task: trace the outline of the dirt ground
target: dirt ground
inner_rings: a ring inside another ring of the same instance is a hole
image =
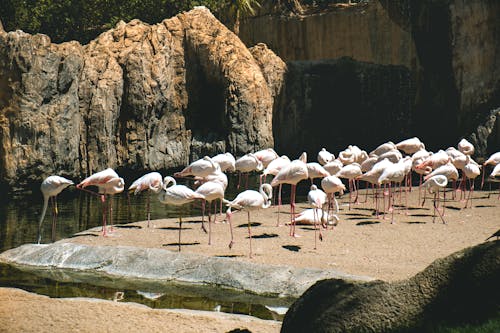
[[[276,226],[278,214],[282,225],[290,220],[289,205],[282,207],[279,215],[277,207],[250,212],[253,258],[249,258],[249,246],[247,216],[246,212],[233,213],[234,246],[229,250],[230,231],[228,222],[221,222],[224,216],[218,217],[218,222],[211,224],[211,245],[208,245],[208,235],[201,230],[201,217],[184,218],[182,228],[181,251],[204,254],[210,256],[225,256],[240,260],[277,265],[289,265],[339,270],[348,273],[390,281],[408,278],[422,270],[436,259],[467,247],[481,243],[500,228],[500,203],[497,192],[474,192],[472,208],[463,208],[466,203],[452,199],[452,191],[446,193],[444,224],[439,216],[433,217],[434,213],[432,197],[428,197],[423,208],[418,198],[418,189],[413,189],[407,199],[396,197],[394,214],[389,213],[383,218],[375,215],[373,198],[369,192],[365,203],[348,205],[349,195],[345,195],[339,200],[340,208],[338,225],[321,231],[323,241],[317,239],[315,249],[315,233],[319,234],[312,225],[297,226],[298,237],[289,236],[290,229],[288,225]],[[223,332],[245,327],[254,332],[279,332],[280,323],[271,321],[264,321],[243,316],[233,316],[215,313],[155,310],[136,305],[123,304],[107,301],[72,300],[52,299],[12,289],[0,289],[0,331],[16,332],[49,331],[53,332],[72,331],[92,332],[97,331],[119,332],[128,331]],[[147,222],[138,222],[123,226],[116,226],[109,236],[103,238],[99,230],[83,231],[79,236],[64,241],[96,245],[121,245],[160,248],[178,252],[178,219],[153,220],[151,227],[147,228]],[[298,203],[297,212],[307,208],[307,203]],[[365,201],[365,192],[361,191],[358,200]]]

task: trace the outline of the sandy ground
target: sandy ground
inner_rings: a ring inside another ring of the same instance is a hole
[[[406,202],[405,197],[395,199],[394,224],[390,213],[383,218],[375,215],[373,197],[367,196],[367,203],[348,205],[349,195],[344,195],[339,201],[340,206],[339,221],[337,226],[322,230],[323,241],[318,240],[315,248],[315,229],[311,226],[297,226],[297,234],[301,237],[290,237],[288,225],[276,226],[278,214],[282,224],[289,221],[289,206],[283,206],[279,215],[277,206],[251,213],[253,258],[249,258],[249,244],[246,212],[238,212],[233,215],[234,246],[229,250],[230,235],[229,224],[221,221],[211,224],[212,244],[208,246],[208,235],[201,230],[201,218],[184,218],[182,228],[181,251],[197,253],[213,256],[224,256],[261,263],[336,269],[347,273],[368,276],[388,281],[393,281],[410,277],[423,269],[437,258],[444,257],[458,250],[481,243],[500,228],[500,203],[497,192],[475,192],[472,208],[463,208],[464,202],[452,199],[452,192],[447,192],[443,224],[438,214],[434,219],[432,197],[428,197],[423,208],[418,200],[418,189],[413,189]],[[155,310],[142,307],[105,301],[67,300],[53,299],[10,289],[0,289],[0,331],[17,332],[40,331],[41,327],[53,332],[72,331],[159,331],[172,330],[176,332],[223,332],[245,327],[254,332],[279,332],[279,322],[243,319],[248,317],[222,317],[217,314],[175,312],[168,310]],[[178,219],[153,220],[151,228],[147,228],[147,222],[136,222],[123,227],[118,225],[108,237],[102,237],[99,231],[86,231],[75,237],[64,241],[83,243],[91,245],[123,245],[160,248],[178,251]],[[307,208],[306,203],[298,203],[297,212]],[[364,201],[366,196],[361,192],[359,200]]]

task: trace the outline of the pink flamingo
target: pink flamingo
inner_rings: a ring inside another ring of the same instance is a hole
[[[279,157],[279,155],[272,148],[268,148],[266,149],[260,150],[254,153],[254,155],[258,160],[262,162],[263,168],[266,168],[271,162]]]
[[[195,161],[181,171],[174,174],[175,177],[183,177],[192,176],[205,177],[215,172],[220,166],[213,161],[210,157],[204,156],[203,158]]]
[[[324,166],[326,164],[327,164],[335,159],[335,155],[332,153],[331,153],[324,148],[322,148],[320,152],[318,154],[317,159],[320,164]]]
[[[290,164],[290,159],[285,155],[284,155],[269,163],[269,164],[265,169],[260,177],[260,184],[262,184],[262,178],[266,179],[267,175],[270,174],[274,176],[276,176],[282,168],[289,164]],[[279,185],[278,194],[278,211],[277,226],[279,226],[280,216],[280,211],[282,202],[281,199],[281,194],[282,184]]]
[[[204,231],[205,202],[209,203],[208,204],[209,209],[208,220],[209,228],[208,235],[209,233],[208,245],[211,245],[211,217],[210,210],[211,202],[217,199],[223,200],[224,196],[225,188],[222,182],[214,181],[209,181],[204,183],[196,189],[195,193],[201,194],[204,198],[202,205],[202,227]]]
[[[259,192],[252,190],[246,190],[238,194],[234,200],[230,201],[224,200],[224,201],[228,207],[227,213],[227,218],[229,222],[231,235],[231,240],[228,248],[232,248],[234,242],[233,238],[232,225],[231,221],[232,213],[231,209],[243,210],[247,212],[248,222],[249,246],[250,250],[249,257],[252,258],[252,238],[250,218],[250,211],[260,209],[264,209],[270,207],[271,203],[272,193],[272,187],[268,184],[262,184],[259,189]]]
[[[400,150],[409,155],[411,155],[415,153],[420,150],[425,149],[425,146],[423,142],[421,142],[419,138],[415,137],[401,141],[395,145],[398,150]]]
[[[335,175],[340,178],[348,179],[349,189],[349,211],[351,207],[351,202],[357,202],[358,198],[358,192],[356,186],[355,179],[362,174],[361,168],[360,164],[356,163],[345,165],[345,166]],[[357,192],[354,198],[354,201],[352,200],[353,192]]]
[[[290,206],[291,216],[291,220],[290,235],[296,237],[295,230],[295,206],[296,186],[300,181],[308,178],[308,171],[306,163],[307,159],[307,155],[304,151],[300,157],[300,158],[291,162],[287,166],[283,167],[272,181],[270,185],[274,187],[281,184],[290,184],[291,186]]]
[[[335,204],[337,214],[339,211],[338,203],[335,197],[335,193],[339,193],[342,195],[346,189],[345,185],[342,182],[338,177],[334,175],[330,175],[322,179],[321,186],[324,191],[327,195],[328,201],[328,205],[327,212],[330,213],[330,210],[333,205],[333,201]]]
[[[143,191],[147,191],[147,220],[148,222],[147,227],[150,228],[150,192],[159,193],[163,187],[163,180],[161,174],[157,172],[150,172],[135,180],[132,184],[128,189],[128,191],[134,191],[135,196]]]
[[[445,205],[443,201],[443,213],[440,212],[438,207],[439,205],[439,198],[440,200],[439,193],[440,189],[446,187],[448,183],[447,177],[443,175],[436,175],[427,179],[422,185],[423,189],[427,188],[429,193],[434,194],[433,205],[434,206],[433,223],[435,222],[436,211],[438,212],[440,217],[444,224],[446,224],[444,216]],[[425,200],[425,195],[421,205],[424,206]]]
[[[51,199],[52,205],[52,241],[55,242],[55,231],[57,219],[58,212],[57,205],[57,195],[69,186],[74,184],[72,181],[60,176],[53,175],[46,178],[42,183],[40,187],[44,199],[44,203],[41,216],[39,221],[37,241],[39,245],[41,241],[41,228],[46,212],[48,205],[49,198]]]
[[[248,188],[248,173],[255,171],[259,171],[263,170],[263,164],[253,153],[249,153],[236,160],[235,168],[239,173],[239,178],[237,188],[241,187],[240,186],[241,178],[241,174],[245,172],[246,180],[246,188]]]
[[[470,208],[472,208],[472,199],[474,188],[474,180],[480,175],[481,171],[479,166],[476,162],[471,159],[469,155],[467,155],[468,162],[462,169],[465,183],[468,178],[469,180],[469,192],[468,196],[465,201],[465,207],[463,208],[467,208],[468,204],[469,201],[470,203]]]
[[[102,228],[103,236],[107,235],[106,231],[106,227],[108,211],[109,209],[109,219],[110,229],[112,232],[112,202],[113,201],[109,200],[108,207],[106,207],[106,195],[112,195],[123,192],[125,184],[123,178],[119,177],[117,173],[113,169],[109,168],[102,171],[96,173],[86,178],[76,186],[78,189],[83,190],[89,186],[98,186],[98,193],[91,191],[86,190],[87,191],[92,194],[96,194],[100,195],[101,200],[103,207],[103,224]]]
[[[485,169],[487,165],[491,165],[495,166],[499,164],[500,164],[500,152],[497,152],[493,154],[483,163],[483,174],[481,184],[481,190],[483,187],[484,183]]]
[[[308,194],[308,201],[309,205],[311,205],[313,209],[315,208],[320,209],[323,213],[323,206],[326,204],[327,200],[327,196],[325,192],[324,192],[320,189],[318,189],[316,185],[311,185],[310,190]],[[317,247],[317,226],[316,221],[320,220],[316,215],[314,226],[315,234],[315,242],[314,249],[318,248]],[[320,241],[322,241],[323,237],[321,232],[321,228],[320,227],[319,236]],[[324,217],[322,215],[321,219]]]
[[[163,189],[160,193],[159,197],[159,201],[164,204],[171,205],[180,206],[191,202],[197,199],[206,199],[203,195],[193,191],[185,185],[177,185],[176,181],[173,177],[165,176],[163,183]],[[179,253],[181,250],[181,241],[182,219],[182,214],[179,214],[179,224],[178,247]],[[173,185],[169,187],[168,186],[171,182]]]
[[[219,164],[221,171],[224,172],[228,171],[229,172],[234,172],[235,170],[235,159],[234,157],[231,153],[227,152],[226,153],[215,155],[217,156],[212,157],[212,161],[218,164]]]

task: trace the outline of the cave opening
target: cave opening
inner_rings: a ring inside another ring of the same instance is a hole
[[[190,160],[195,160],[206,155],[211,156],[226,151],[227,144],[226,144],[229,131],[229,124],[226,109],[226,104],[225,87],[221,78],[215,73],[208,74],[203,66],[197,61],[191,58],[187,70],[186,84],[188,96],[188,102],[185,114],[186,129],[190,130],[192,135],[190,156]]]

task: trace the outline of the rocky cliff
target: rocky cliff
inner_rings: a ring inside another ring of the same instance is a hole
[[[493,0],[427,0],[423,1],[369,0],[351,4],[332,2],[329,6],[319,7],[306,6],[297,0],[273,2],[266,1],[257,16],[244,20],[240,26],[240,37],[248,46],[262,41],[285,61],[290,68],[303,67],[304,60],[312,66],[327,68],[326,59],[332,64],[332,68],[314,74],[316,81],[343,81],[353,82],[360,79],[358,70],[352,72],[352,66],[365,69],[368,63],[371,68],[377,68],[378,75],[364,76],[365,86],[385,86],[389,89],[398,85],[403,79],[393,75],[393,66],[401,66],[405,75],[410,81],[404,85],[413,87],[411,93],[400,95],[402,89],[396,89],[396,97],[387,92],[388,104],[398,105],[396,98],[404,98],[398,113],[411,115],[411,124],[392,123],[391,126],[401,126],[405,137],[416,135],[425,141],[431,150],[456,145],[461,137],[466,137],[478,146],[476,158],[500,150],[500,120],[495,121],[491,129],[491,110],[500,107],[500,2]],[[301,120],[316,112],[318,118],[341,119],[348,113],[358,109],[359,104],[369,105],[378,103],[370,99],[371,95],[351,92],[351,101],[344,104],[333,103],[331,108],[323,107],[323,111],[309,109],[307,105],[299,111],[298,120],[293,126],[302,126]],[[339,141],[339,136],[332,135],[331,139],[322,142],[333,150],[342,149],[348,144],[363,144],[367,139],[358,140],[354,135]],[[309,94],[333,100],[329,95],[336,93],[319,85],[307,87]],[[372,126],[383,128],[385,124],[356,123],[355,131],[362,134],[369,132],[380,138],[379,132],[373,132]],[[345,57],[352,59],[339,77],[331,77],[339,68],[338,60]],[[294,75],[284,85],[302,85],[310,78]],[[398,130],[387,131],[382,140],[398,140],[404,137],[396,135]],[[384,108],[378,107],[371,110],[380,115],[378,122],[385,121],[388,117]],[[276,132],[275,141],[277,146],[287,145],[289,139]],[[316,146],[309,146],[307,142],[299,140],[298,144],[315,153]],[[487,137],[471,134],[481,132],[483,126],[490,126]],[[279,105],[275,108],[283,113],[287,112],[288,105]],[[381,142],[372,142],[375,146]]]
[[[273,145],[272,127],[273,91],[268,86],[261,67],[243,43],[205,8],[196,8],[155,25],[148,25],[136,20],[126,24],[122,22],[84,47],[76,42],[53,44],[46,35],[31,35],[18,31],[10,32],[0,31],[0,175],[4,185],[19,186],[32,182],[39,183],[41,177],[56,173],[77,179],[106,167],[121,167],[135,171],[168,169],[184,166],[191,160],[207,154],[228,151],[238,154]]]

